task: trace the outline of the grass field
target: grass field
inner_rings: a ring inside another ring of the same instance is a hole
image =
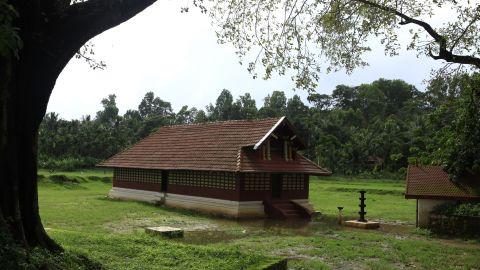
[[[310,197],[316,208],[324,214],[311,223],[289,223],[264,220],[241,222],[135,202],[115,201],[105,197],[111,187],[111,173],[107,171],[89,171],[69,173],[40,171],[42,178],[39,183],[39,197],[42,220],[50,235],[70,252],[84,254],[101,263],[108,269],[258,269],[280,258],[289,258],[288,269],[480,269],[480,244],[473,240],[440,239],[425,232],[415,230],[413,225],[415,209],[414,202],[403,199],[403,183],[397,181],[359,180],[340,178],[312,179],[310,186]],[[387,224],[377,231],[365,231],[350,229],[336,225],[337,206],[344,206],[346,215],[354,216],[358,206],[358,189],[367,189],[367,217],[384,220]],[[185,228],[185,239],[171,240],[145,235],[143,227],[167,225]],[[408,225],[387,225],[396,223]],[[67,179],[76,179],[72,183]]]
[[[311,181],[310,186],[310,200],[314,204],[316,209],[327,215],[338,215],[337,206],[343,206],[345,215],[354,217],[358,217],[359,190],[366,190],[367,216],[381,221],[414,224],[415,222],[415,200],[405,200],[403,196],[405,189],[404,181],[393,180],[361,179],[338,177],[332,177],[325,177]]]

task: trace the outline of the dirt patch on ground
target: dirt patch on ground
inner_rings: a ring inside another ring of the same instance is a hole
[[[326,258],[319,256],[314,256],[305,254],[305,252],[313,248],[311,246],[303,245],[297,245],[297,246],[285,248],[286,249],[279,249],[274,251],[273,254],[279,256],[281,256],[294,259],[306,259],[304,258],[312,259],[316,259],[323,260]]]
[[[378,219],[380,220],[375,220],[377,221],[384,225],[404,226],[414,226],[415,224],[411,222],[407,221],[403,221],[397,220],[393,221],[389,220]]]
[[[381,223],[380,228],[378,228],[378,231],[391,234],[411,234],[414,229],[415,229],[414,226],[410,225],[400,224],[395,224]]]
[[[170,217],[165,217],[163,218],[126,218],[120,221],[110,222],[104,225],[105,228],[112,231],[116,233],[128,233],[139,229],[143,229],[147,227],[164,226],[168,226],[182,229],[185,231],[193,231],[212,230],[218,227],[215,223],[204,223],[193,221],[186,221],[182,219],[178,219]]]
[[[435,238],[431,240],[434,241],[441,243],[442,245],[446,245],[452,247],[463,248],[467,248],[480,249],[480,240],[474,241],[476,240],[467,240],[467,241],[460,239],[449,239]]]

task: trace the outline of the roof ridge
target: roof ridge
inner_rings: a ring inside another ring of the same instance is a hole
[[[159,127],[156,131],[152,132],[152,134],[157,132],[158,130],[162,128],[175,127],[190,126],[194,126],[211,125],[228,123],[235,122],[257,122],[261,121],[279,119],[286,116],[281,116],[279,117],[270,117],[266,118],[250,119],[235,119],[218,121],[214,121],[198,123],[175,124],[166,125]]]
[[[254,150],[258,149],[263,142],[265,140],[269,137],[271,133],[277,129],[277,127],[287,118],[284,116],[278,119],[278,120],[264,136],[255,144],[254,149]]]
[[[241,171],[241,167],[242,155],[242,147],[239,147],[237,157],[237,161],[236,168],[237,166],[237,171]]]

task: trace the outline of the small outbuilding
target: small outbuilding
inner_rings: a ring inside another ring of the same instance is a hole
[[[178,208],[190,209],[238,218],[247,217],[310,217],[313,213],[313,208],[308,199],[309,189],[309,175],[330,175],[331,173],[301,155],[299,151],[305,148],[305,144],[297,135],[292,125],[285,117],[256,120],[242,120],[170,126],[163,127],[131,147],[117,154],[97,166],[109,167],[114,169],[113,186],[109,193],[110,198],[126,199],[159,203]]]
[[[406,177],[406,188],[405,199],[416,199],[416,226],[425,228],[429,226],[430,222],[430,217],[432,210],[437,206],[449,202],[480,202],[480,179],[473,177],[461,179],[455,182],[451,180],[446,172],[439,166],[409,165]]]

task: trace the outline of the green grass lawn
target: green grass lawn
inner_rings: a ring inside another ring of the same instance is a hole
[[[415,204],[415,200],[405,200],[403,196],[405,189],[404,181],[369,179],[360,179],[340,177],[324,177],[320,178],[313,178],[310,182],[310,201],[314,204],[316,209],[327,215],[337,215],[338,211],[337,206],[344,206],[344,212],[345,216],[358,217],[359,190],[366,190],[367,217],[387,222],[397,222],[414,224],[416,211]]]
[[[258,269],[280,258],[289,258],[289,269],[403,269],[407,268],[424,269],[478,269],[480,262],[480,246],[478,242],[449,239],[439,239],[428,234],[420,234],[410,225],[383,226],[379,231],[365,231],[346,228],[336,225],[337,206],[345,206],[345,214],[354,216],[358,206],[358,189],[367,189],[367,217],[391,223],[398,221],[409,224],[414,223],[415,202],[403,199],[403,183],[397,181],[353,180],[342,178],[333,178],[312,179],[310,187],[310,199],[323,214],[311,223],[288,223],[265,220],[241,222],[135,202],[115,201],[105,197],[111,187],[109,171],[90,171],[69,173],[40,171],[44,177],[39,183],[39,197],[42,220],[50,235],[69,252],[83,254],[101,263],[108,269]],[[164,239],[144,234],[144,227],[160,225],[180,227],[186,230],[184,239]],[[77,181],[65,183],[51,181],[49,177],[55,179],[59,173]]]

